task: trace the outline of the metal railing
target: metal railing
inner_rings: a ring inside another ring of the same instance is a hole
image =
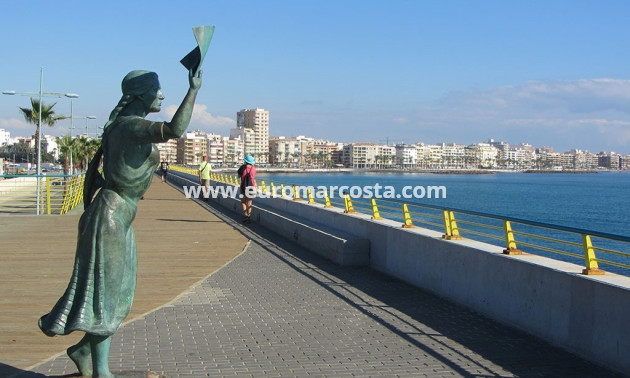
[[[630,275],[630,252],[630,237],[516,218],[459,209],[428,205],[391,199],[359,198],[352,198],[348,195],[342,198],[330,198],[327,193],[323,198],[315,199],[310,190],[305,198],[300,198],[297,184],[289,184],[260,181],[258,189],[262,194],[271,195],[297,201],[304,201],[310,204],[342,208],[347,214],[358,213],[371,215],[373,222],[385,219],[400,221],[403,228],[412,228],[419,226],[441,232],[443,239],[457,241],[465,238],[504,246],[503,254],[511,255],[534,254],[583,265],[583,275],[600,275],[605,273],[598,264],[619,268],[618,273]],[[211,173],[211,180],[238,186],[238,176],[222,173]],[[284,190],[290,186],[293,190]]]
[[[30,215],[37,214],[37,197],[38,179],[40,192],[39,213],[44,215],[65,214],[82,202],[83,198],[83,188],[85,173],[72,175],[0,175],[0,214],[23,214]]]

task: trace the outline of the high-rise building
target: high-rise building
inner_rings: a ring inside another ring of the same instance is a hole
[[[182,137],[177,140],[177,162],[181,164],[190,165],[196,165],[201,163],[203,154],[207,154],[207,149],[208,141],[207,136],[204,132],[196,131],[194,132],[186,132]]]
[[[245,154],[251,154],[256,159],[257,163],[268,163],[269,149],[269,111],[259,108],[254,109],[243,109],[237,112],[237,129],[251,129],[254,133],[254,141],[252,150],[248,151],[246,146]]]

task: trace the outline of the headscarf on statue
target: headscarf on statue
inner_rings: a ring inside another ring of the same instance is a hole
[[[139,96],[149,91],[159,84],[158,75],[154,72],[143,70],[135,70],[128,73],[124,78],[121,85],[123,95],[115,108],[111,113],[108,121],[104,126],[101,145],[89,163],[86,173],[83,193],[84,209],[87,209],[97,191],[102,187],[105,182],[104,178],[98,169],[100,165],[103,154],[102,144],[111,130],[111,126],[118,116],[124,109],[128,105]]]

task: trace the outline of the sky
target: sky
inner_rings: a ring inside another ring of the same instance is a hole
[[[304,136],[340,142],[471,143],[493,140],[553,147],[561,153],[576,148],[592,152],[611,151],[630,155],[630,1],[532,0],[524,1],[482,0],[403,0],[201,1],[37,1],[3,1],[0,50],[0,91],[37,92],[43,67],[43,92],[79,94],[72,102],[74,117],[96,116],[87,122],[91,136],[105,123],[121,96],[120,81],[130,70],[145,69],[157,72],[165,95],[162,111],[147,118],[169,121],[188,89],[187,72],[179,62],[195,45],[192,27],[213,24],[216,31],[203,65],[203,81],[189,129],[229,135],[239,109],[262,108],[270,111],[270,136]],[[28,96],[1,96],[0,101],[0,126],[15,136],[31,135],[35,128],[22,119],[18,107],[29,107]],[[56,102],[56,113],[70,115],[69,98],[44,98],[45,102]],[[65,120],[42,132],[54,135],[68,135],[71,121]],[[75,133],[85,133],[85,118],[74,119]]]

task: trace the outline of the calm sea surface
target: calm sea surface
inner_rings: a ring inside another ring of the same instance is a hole
[[[397,189],[398,194],[405,185],[420,186],[438,185],[446,187],[446,199],[410,199],[405,201],[486,213],[614,234],[630,237],[630,172],[600,172],[592,174],[565,174],[505,173],[468,175],[397,173],[331,173],[281,174],[259,173],[256,179],[277,183],[322,186],[340,185],[361,186],[379,184],[383,186],[391,185]],[[630,252],[626,243],[623,252]]]

